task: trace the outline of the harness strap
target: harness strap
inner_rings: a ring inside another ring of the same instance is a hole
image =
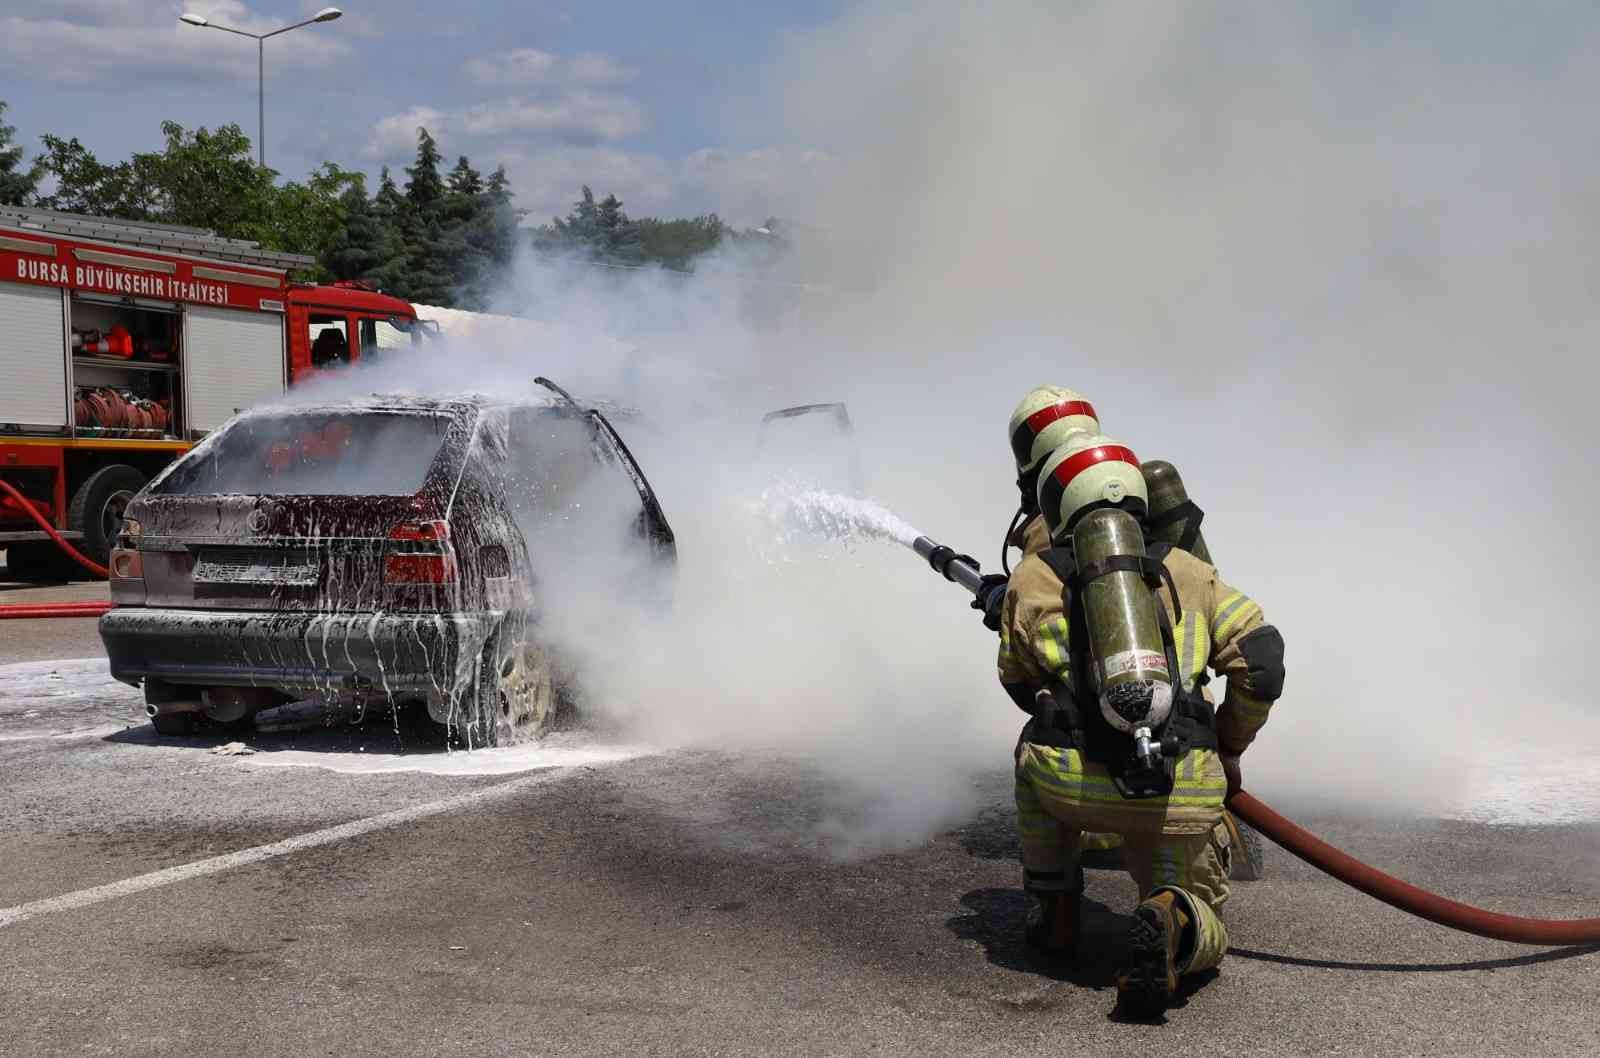
[[[1182,519],[1185,523],[1177,546],[1186,551],[1191,551],[1200,534],[1204,513],[1192,500],[1187,500],[1155,516],[1147,518],[1146,523],[1151,529],[1161,529]]]
[[[1165,584],[1173,601],[1178,620],[1182,621],[1181,601],[1171,574],[1162,561],[1149,555],[1141,556],[1113,555],[1102,560],[1080,564],[1067,581],[1067,585],[1074,595],[1079,594],[1087,584],[1098,578],[1117,572],[1136,572],[1154,590]]]

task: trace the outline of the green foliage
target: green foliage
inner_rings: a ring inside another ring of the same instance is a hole
[[[717,215],[711,214],[702,217],[665,220],[656,218],[646,218],[635,222],[640,235],[641,254],[645,260],[657,262],[669,269],[686,271],[691,269],[694,259],[717,248],[729,231]]]
[[[32,201],[44,172],[42,164],[36,159],[30,167],[22,168],[24,148],[12,141],[17,129],[0,121],[0,204],[17,206],[28,205]],[[0,100],[0,120],[7,109],[7,103]]]
[[[345,191],[362,186],[362,176],[327,162],[302,182],[275,183],[275,173],[254,163],[251,140],[235,125],[190,131],[171,121],[161,125],[165,141],[162,151],[135,153],[126,161],[104,164],[78,140],[46,135],[42,167],[57,179],[54,192],[37,200],[45,208],[208,229],[224,237],[253,240],[270,249],[314,255],[324,252],[343,223]]]
[[[417,211],[425,211],[437,204],[444,194],[444,184],[439,172],[441,157],[434,139],[425,128],[418,128],[418,151],[415,165],[406,169],[409,179],[406,186],[406,197]]]
[[[257,241],[266,247],[316,257],[307,278],[363,280],[411,301],[482,310],[519,249],[527,246],[609,266],[637,267],[655,264],[674,271],[691,272],[697,258],[724,245],[751,246],[769,253],[781,242],[770,233],[735,232],[714,214],[693,218],[631,218],[615,194],[598,199],[587,185],[569,215],[526,233],[503,165],[485,178],[463,154],[446,174],[439,145],[425,127],[417,129],[417,154],[400,187],[385,166],[375,194],[369,196],[363,175],[328,161],[299,181],[278,182],[278,174],[253,162],[251,140],[235,125],[191,130],[166,121],[161,149],[106,163],[75,138],[44,135],[44,153],[26,168],[12,128],[0,123],[0,203],[35,204],[50,209],[208,229],[223,236]],[[39,197],[36,189],[45,174],[54,178],[51,194]]]

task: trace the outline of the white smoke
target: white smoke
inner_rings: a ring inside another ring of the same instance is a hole
[[[1226,579],[1257,598],[1288,640],[1287,694],[1245,766],[1251,787],[1266,797],[1354,799],[1399,810],[1440,811],[1471,797],[1501,732],[1555,747],[1594,742],[1587,675],[1589,459],[1595,437],[1596,163],[1590,142],[1600,15],[1585,8],[1542,9],[1507,27],[1491,6],[1448,5],[1391,17],[1263,4],[1011,4],[1006,11],[945,2],[908,11],[867,6],[794,40],[767,126],[831,155],[838,178],[816,197],[806,274],[825,277],[833,294],[796,292],[780,326],[751,327],[739,310],[750,288],[725,275],[688,282],[655,273],[609,274],[528,258],[494,308],[543,320],[566,336],[422,358],[414,388],[503,392],[542,372],[580,393],[636,403],[644,420],[619,424],[656,486],[679,537],[680,577],[670,618],[618,609],[592,585],[626,560],[598,548],[562,564],[560,622],[604,708],[642,738],[735,747],[775,745],[814,756],[837,781],[847,849],[913,842],[967,807],[971,775],[1005,768],[1020,717],[993,680],[994,642],[955,590],[898,546],[784,543],[748,503],[779,482],[755,446],[761,413],[778,406],[845,400],[855,423],[864,492],[992,569],[1015,496],[1003,424],[1026,389],[1050,381],[1087,392],[1110,433],[1144,457],[1171,459],[1208,515],[1205,532]]]

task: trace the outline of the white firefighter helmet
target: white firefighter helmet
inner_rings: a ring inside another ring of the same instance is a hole
[[[1046,385],[1037,387],[1028,393],[1015,409],[1009,422],[1009,437],[1019,473],[1025,475],[1037,468],[1047,455],[1067,441],[1071,433],[1078,432],[1099,435],[1100,427],[1095,409],[1082,395],[1065,387]]]
[[[1037,498],[1054,543],[1064,543],[1078,520],[1090,510],[1108,506],[1119,507],[1142,519],[1146,513],[1148,501],[1147,489],[1137,457],[1122,443],[1098,434],[1076,434],[1046,458],[1039,473]]]

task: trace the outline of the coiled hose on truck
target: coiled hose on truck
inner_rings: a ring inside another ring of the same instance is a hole
[[[43,604],[36,603],[0,605],[0,619],[26,619],[56,617],[97,617],[111,608],[112,604],[106,600],[78,602]],[[12,497],[65,553],[96,576],[104,578],[109,576],[109,570],[81,553],[54,528],[20,492],[7,482],[0,480],[0,489]]]

